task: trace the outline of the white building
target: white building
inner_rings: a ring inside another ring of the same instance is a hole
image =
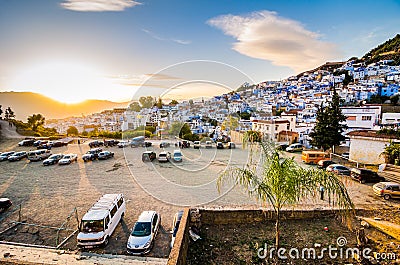
[[[371,130],[376,129],[380,119],[381,111],[381,106],[364,106],[360,107],[341,107],[342,112],[346,117],[346,124],[348,127],[347,133],[354,130]]]

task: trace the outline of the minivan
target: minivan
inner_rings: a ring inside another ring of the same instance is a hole
[[[286,150],[288,152],[295,152],[302,151],[303,149],[303,148],[302,144],[298,143],[294,144],[292,144],[287,147]]]
[[[375,194],[379,196],[385,198],[383,199],[388,200],[392,198],[400,198],[400,185],[399,183],[389,182],[380,182],[378,183],[373,185],[373,190]]]
[[[77,244],[79,248],[92,247],[100,245],[107,245],[111,236],[121,219],[124,215],[126,210],[126,205],[123,194],[104,194],[85,214],[82,218],[79,227],[79,233],[77,237]]]
[[[302,154],[302,161],[307,164],[316,164],[321,160],[323,160],[327,158],[328,156],[328,154],[324,152],[320,151],[303,151]]]
[[[31,161],[37,161],[47,159],[51,154],[50,150],[44,149],[38,149],[40,150],[32,151],[28,152],[27,158]]]

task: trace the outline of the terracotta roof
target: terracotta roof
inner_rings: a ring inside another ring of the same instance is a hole
[[[289,131],[282,131],[278,133],[280,134],[278,135],[296,136],[298,136],[298,133],[297,132]]]
[[[346,134],[349,136],[359,136],[363,137],[380,138],[393,139],[397,139],[396,136],[392,135],[382,134],[378,134],[377,131],[367,130],[354,130],[356,131],[352,131]]]

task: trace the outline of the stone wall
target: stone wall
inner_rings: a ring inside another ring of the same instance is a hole
[[[184,213],[181,219],[178,231],[176,236],[174,245],[172,249],[171,250],[168,260],[167,265],[182,265],[186,264],[186,260],[189,244],[189,225],[190,221],[189,210],[187,207],[185,210],[184,208]]]

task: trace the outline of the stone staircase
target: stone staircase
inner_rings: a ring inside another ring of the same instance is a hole
[[[377,173],[382,176],[387,180],[385,181],[400,183],[400,166],[396,166],[391,164],[387,164],[384,170]]]

